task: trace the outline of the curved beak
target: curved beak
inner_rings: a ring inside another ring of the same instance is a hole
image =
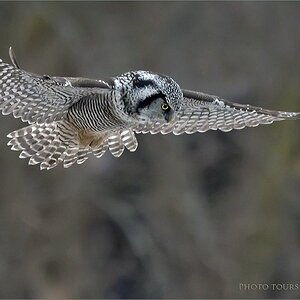
[[[166,115],[165,113],[165,119],[168,123],[174,120],[175,119],[175,115],[174,110],[170,110]]]

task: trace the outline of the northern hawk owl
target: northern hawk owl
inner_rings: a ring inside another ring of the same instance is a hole
[[[170,77],[146,71],[132,71],[106,80],[102,80],[74,77],[57,77],[45,75],[41,76],[20,69],[11,47],[9,53],[13,65],[6,64],[0,59],[0,109],[4,115],[12,113],[15,118],[19,118],[30,125],[13,132],[7,136],[11,139],[8,143],[12,150],[21,150],[20,158],[29,158],[29,164],[40,164],[40,169],[51,169],[62,161],[64,167],[68,167],[76,162],[81,165],[91,153],[100,158],[108,148],[114,157],[119,157],[126,147],[129,151],[135,151],[137,147],[136,133],[166,134],[171,132],[177,135],[184,133],[204,132],[210,129],[227,131],[271,123],[275,121],[300,119],[300,113],[268,110],[258,107],[230,102],[219,97],[198,92],[181,89],[179,85]]]

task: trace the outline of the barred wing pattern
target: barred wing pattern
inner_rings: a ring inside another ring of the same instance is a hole
[[[62,78],[51,78],[48,76],[41,76],[30,73],[17,68],[14,66],[7,64],[0,60],[0,109],[4,115],[11,114],[12,112],[15,118],[21,118],[24,122],[41,124],[45,123],[49,123],[56,120],[60,120],[66,113],[69,107],[83,97],[94,91],[92,89],[86,88],[73,87],[67,79]],[[102,90],[97,89],[98,93]]]
[[[184,133],[191,134],[197,132],[205,132],[209,130],[220,130],[226,132],[230,131],[233,129],[242,129],[246,127],[254,127],[263,124],[269,124],[275,121],[300,119],[300,113],[276,111],[269,110],[254,106],[235,103],[222,99],[218,97],[198,92],[183,90],[184,97],[181,108],[177,113],[177,115],[174,121],[167,124],[163,124],[159,122],[149,123],[144,123],[139,125],[134,129],[136,133],[146,133],[150,132],[152,134],[160,133],[164,134],[173,133],[177,135]]]

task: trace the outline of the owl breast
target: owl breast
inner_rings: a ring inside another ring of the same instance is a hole
[[[126,123],[122,120],[116,112],[116,110],[112,100],[113,93],[105,95],[101,95],[97,94],[82,98],[82,99],[70,107],[67,114],[67,118],[74,126],[80,130],[82,129],[97,132],[106,130],[117,129],[126,127]]]

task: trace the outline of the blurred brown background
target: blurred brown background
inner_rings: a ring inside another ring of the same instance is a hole
[[[233,298],[242,297],[279,298],[300,297],[300,289],[239,291],[239,283],[300,283],[300,122],[284,122],[226,133],[212,131],[202,134],[175,136],[139,135],[139,147],[135,154],[127,152],[117,160],[108,153],[101,159],[89,159],[85,164],[67,169],[59,167],[47,172],[40,172],[38,167],[27,166],[27,161],[18,159],[18,153],[8,150],[6,134],[25,125],[9,116],[0,119],[0,298],[180,298]],[[99,78],[137,69],[146,69],[170,75],[183,87],[211,93],[242,103],[249,103],[275,109],[300,111],[300,3],[214,2],[113,2],[43,2],[9,3],[1,2],[0,7],[0,57],[8,62],[8,46],[13,45],[22,68],[41,74],[79,76]]]

